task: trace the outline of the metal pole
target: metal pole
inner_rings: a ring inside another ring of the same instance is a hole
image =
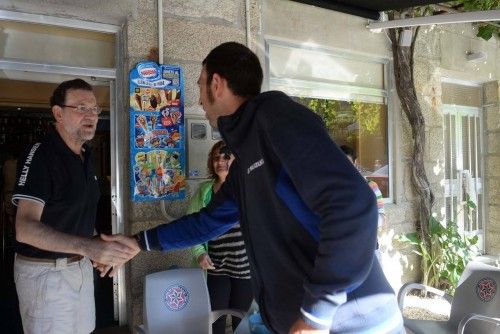
[[[467,23],[472,22],[500,21],[500,9],[496,10],[480,11],[455,14],[447,14],[412,18],[380,22],[372,22],[367,25],[367,28],[371,30],[378,29],[385,29],[417,26],[439,24]]]
[[[158,59],[159,64],[163,64],[163,5],[163,1],[161,0],[157,0],[157,4],[158,8],[157,7],[158,15],[158,41],[159,61]]]

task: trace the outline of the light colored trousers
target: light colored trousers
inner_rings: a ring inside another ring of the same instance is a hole
[[[65,259],[58,259],[55,264],[34,262],[16,257],[14,267],[14,278],[19,299],[19,307],[25,334],[43,334],[50,333],[65,334],[84,334],[92,332],[95,327],[95,309],[93,275],[93,268],[89,258],[84,258],[77,262],[67,264]]]

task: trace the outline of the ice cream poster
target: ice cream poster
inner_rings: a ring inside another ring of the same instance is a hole
[[[183,81],[181,67],[166,65],[159,65],[154,62],[140,62],[131,71],[129,76],[130,84],[129,95],[130,111],[131,195],[133,201],[162,200],[173,200],[185,198],[185,155],[183,93]]]

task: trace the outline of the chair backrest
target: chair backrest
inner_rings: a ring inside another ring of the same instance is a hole
[[[211,310],[209,296],[203,272],[201,269],[191,268],[185,269],[172,269],[161,272],[150,274],[145,277],[144,292],[144,307],[143,318],[145,332],[149,334],[162,334],[166,333],[187,334],[211,334],[210,314]]]
[[[473,261],[467,265],[460,279],[452,302],[450,316],[450,322],[457,325],[463,317],[470,313],[475,313],[481,315],[498,318],[500,317],[500,297],[498,291],[500,284],[500,268],[482,263]],[[466,327],[465,333],[479,333],[483,334],[492,333],[500,333],[500,326],[496,327],[490,323],[476,321],[472,321]]]

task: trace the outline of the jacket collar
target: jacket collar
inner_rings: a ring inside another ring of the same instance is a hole
[[[242,144],[249,134],[251,133],[254,122],[254,118],[256,117],[256,111],[263,102],[276,97],[286,95],[282,92],[278,91],[266,91],[268,92],[261,93],[255,97],[248,100],[241,105],[233,114],[226,116],[220,116],[217,121],[219,131],[222,137],[228,146],[238,159],[238,152]]]

